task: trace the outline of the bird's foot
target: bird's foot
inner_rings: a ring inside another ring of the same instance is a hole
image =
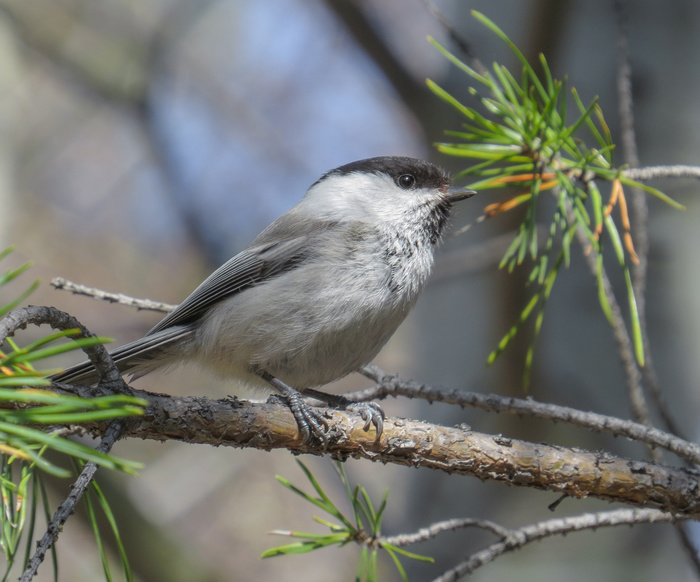
[[[328,445],[329,439],[328,431],[329,427],[328,423],[321,413],[305,402],[302,394],[298,391],[273,376],[266,375],[262,377],[280,392],[280,396],[286,403],[295,418],[303,444],[308,444],[313,439],[319,440],[325,449]]]
[[[306,389],[304,394],[323,401],[335,408],[357,412],[365,422],[363,429],[366,433],[373,425],[376,429],[376,440],[379,440],[383,431],[383,421],[386,415],[380,405],[374,402],[354,402],[343,396],[331,394],[311,389]]]
[[[348,410],[352,410],[358,413],[365,422],[363,429],[366,433],[372,425],[376,428],[376,440],[380,438],[383,431],[383,421],[385,417],[385,414],[381,406],[374,402],[354,402],[344,398],[349,403],[345,406]]]

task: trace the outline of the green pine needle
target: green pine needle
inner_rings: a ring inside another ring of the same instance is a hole
[[[355,517],[355,523],[348,519],[335,503],[331,501],[309,469],[300,461],[296,461],[314,490],[315,494],[307,493],[280,476],[275,478],[288,489],[331,516],[332,520],[316,517],[312,518],[315,522],[328,528],[329,533],[312,533],[295,531],[277,530],[270,533],[299,539],[299,541],[268,549],[260,557],[265,558],[300,554],[332,546],[342,546],[352,543],[360,543],[361,549],[356,580],[366,582],[378,581],[378,553],[382,550],[389,554],[403,580],[407,580],[404,569],[398,559],[397,554],[412,559],[432,562],[432,558],[421,556],[391,545],[370,543],[380,538],[382,517],[387,506],[388,490],[384,495],[379,506],[375,507],[365,489],[359,486],[351,487],[342,463],[336,463],[338,474]]]
[[[494,64],[492,71],[478,71],[462,61],[433,39],[428,39],[442,55],[467,75],[470,93],[477,97],[480,108],[464,104],[432,81],[427,82],[429,88],[441,99],[457,110],[467,121],[462,131],[450,131],[446,133],[453,141],[436,144],[437,149],[444,154],[475,162],[459,172],[458,177],[469,178],[469,187],[481,191],[516,186],[520,189],[507,205],[508,210],[528,199],[529,204],[512,242],[505,252],[499,266],[510,271],[531,260],[528,283],[536,287],[515,324],[510,328],[487,358],[487,365],[491,365],[534,314],[532,341],[526,355],[524,379],[528,384],[534,356],[534,342],[542,327],[544,309],[560,267],[570,265],[573,236],[577,229],[583,232],[598,255],[597,266],[598,291],[602,313],[612,323],[611,308],[603,287],[603,234],[607,235],[624,276],[630,316],[630,333],[638,363],[644,366],[644,354],[640,320],[628,265],[630,251],[626,251],[608,206],[598,188],[597,183],[618,181],[616,185],[638,187],[680,210],[682,206],[657,189],[625,177],[620,168],[614,168],[612,136],[596,97],[586,106],[575,88],[568,89],[566,80],[554,79],[543,55],[538,58],[542,74],[538,75],[519,49],[495,23],[479,12],[473,11],[473,16],[508,46],[520,64],[520,76],[514,75],[500,64]],[[549,190],[557,197],[556,210],[549,221],[549,236],[543,249],[539,246],[537,218],[541,210],[540,197]],[[577,114],[572,122],[567,122],[568,94],[572,98]],[[557,260],[552,263],[546,257],[558,251]]]

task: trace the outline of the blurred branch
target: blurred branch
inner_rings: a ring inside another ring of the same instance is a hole
[[[635,247],[639,260],[632,273],[645,354],[645,365],[643,369],[643,375],[653,402],[666,427],[676,434],[681,434],[677,423],[665,403],[653,361],[647,328],[646,307],[646,286],[648,271],[649,236],[647,227],[649,214],[648,203],[645,193],[635,187],[632,191],[633,225],[636,241]],[[624,0],[615,0],[615,8],[617,19],[617,85],[622,136],[623,151],[625,163],[634,168],[640,166],[634,122],[634,102],[629,47],[628,17]],[[696,576],[700,574],[700,558],[689,533],[681,524],[676,527],[682,543],[695,569]]]
[[[654,166],[624,169],[623,174],[631,179],[641,181],[646,181],[658,178],[683,178],[683,177],[700,179],[700,167],[696,166],[682,165],[672,165],[668,166]]]
[[[205,255],[211,264],[216,265],[222,263],[222,255],[228,256],[208,234],[208,227],[201,216],[193,210],[191,203],[194,198],[181,178],[180,164],[173,154],[169,136],[166,132],[151,99],[144,99],[140,106],[134,112],[144,137],[144,141],[164,184],[164,191],[169,197],[190,238]],[[170,58],[187,33],[211,7],[217,0],[207,0],[203,2],[190,2],[186,0],[180,0],[169,5],[156,32],[150,40],[145,50],[145,60],[151,85],[168,83],[170,71]]]
[[[627,379],[630,403],[633,415],[636,420],[644,425],[651,426],[651,421],[648,408],[642,387],[642,376],[635,357],[634,348],[620,307],[615,296],[611,282],[604,267],[598,267],[598,252],[591,246],[590,241],[580,226],[576,230],[575,235],[583,251],[584,258],[593,276],[601,279],[603,292],[610,308],[610,314],[614,337],[617,342]]]
[[[213,265],[220,262],[219,249],[212,249],[200,220],[185,205],[186,199],[178,165],[173,159],[166,139],[153,109],[151,100],[154,85],[163,81],[169,71],[168,60],[173,51],[173,46],[187,36],[188,29],[194,26],[216,0],[194,3],[182,0],[169,4],[162,17],[160,26],[152,37],[135,42],[129,34],[118,35],[92,30],[83,24],[76,24],[74,16],[69,10],[55,9],[50,18],[32,7],[32,3],[1,4],[0,11],[10,23],[14,32],[29,48],[54,65],[57,72],[71,81],[76,89],[99,101],[105,101],[132,116],[142,131],[145,143],[164,184],[164,191],[170,193],[180,218],[198,247],[204,250]],[[80,50],[68,50],[78,38]],[[64,36],[70,32],[70,44]]]
[[[458,49],[467,62],[476,70],[483,74],[486,69],[476,55],[471,45],[463,35],[457,30],[434,2],[430,0],[422,0],[427,9],[447,34],[450,40]]]
[[[635,246],[638,262],[632,271],[632,275],[645,354],[645,365],[642,372],[652,400],[666,427],[676,434],[681,434],[677,424],[663,399],[652,356],[647,328],[646,307],[646,284],[648,273],[648,256],[650,244],[647,225],[649,212],[647,197],[639,188],[633,188],[631,202],[633,213],[633,230],[635,237]],[[617,86],[622,136],[624,162],[633,168],[640,166],[634,123],[634,109],[632,79],[632,71],[630,61],[628,23],[624,0],[615,0],[615,7],[617,18]]]
[[[404,103],[419,121],[424,132],[430,134],[435,131],[433,127],[434,112],[427,105],[433,102],[431,94],[424,83],[416,81],[392,52],[371,21],[365,14],[361,8],[361,3],[354,0],[326,0],[326,4],[344,26],[357,44],[370,58],[381,71]]]
[[[47,5],[21,2],[6,2],[0,5],[0,12],[11,25],[12,30],[25,45],[49,61],[63,74],[67,76],[81,89],[100,99],[118,105],[131,107],[145,99],[147,81],[140,52],[129,35],[106,35],[105,31],[95,32],[84,26],[78,26],[70,12],[60,9],[60,4],[53,4],[53,12],[48,16],[44,11]],[[71,43],[79,45],[79,50],[70,50],[70,44],[66,35],[70,35]]]
[[[576,516],[548,520],[528,525],[518,529],[510,530],[505,538],[473,554],[457,566],[438,577],[432,582],[453,582],[487,564],[503,554],[521,548],[530,543],[554,536],[563,536],[569,533],[623,525],[634,525],[644,523],[678,522],[679,516],[653,509],[619,509],[610,511],[583,514]]]

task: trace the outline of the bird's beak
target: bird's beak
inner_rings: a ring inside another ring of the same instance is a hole
[[[471,197],[475,195],[477,191],[462,188],[452,187],[448,191],[444,197],[451,203],[457,202]]]

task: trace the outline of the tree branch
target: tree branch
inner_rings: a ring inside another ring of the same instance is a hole
[[[37,548],[26,569],[20,578],[18,582],[30,582],[37,573],[39,567],[43,561],[47,552],[55,543],[66,521],[73,513],[77,505],[93,479],[98,467],[94,462],[87,462],[73,485],[67,498],[60,504],[40,541],[37,544]],[[105,434],[97,448],[99,452],[108,453],[119,437],[124,425],[122,421],[113,421],[106,430]]]
[[[700,446],[655,428],[627,420],[549,403],[543,403],[530,399],[521,399],[493,394],[486,394],[456,390],[445,390],[401,379],[396,376],[388,374],[374,365],[364,367],[362,374],[378,383],[375,387],[344,395],[350,400],[357,401],[373,400],[399,396],[424,399],[430,402],[441,402],[454,405],[474,407],[491,412],[525,415],[555,421],[560,421],[584,428],[626,438],[670,451],[692,464],[700,465]]]
[[[512,531],[491,521],[472,518],[463,518],[461,519],[452,519],[435,523],[427,527],[423,528],[412,534],[400,534],[393,536],[382,537],[377,541],[378,545],[387,544],[401,547],[418,543],[434,538],[442,533],[462,529],[469,527],[475,527],[487,530],[495,534],[501,538],[506,538]]]
[[[633,188],[631,200],[633,212],[633,230],[638,261],[632,271],[633,286],[638,310],[645,355],[645,365],[642,371],[651,398],[667,429],[680,436],[681,432],[663,398],[651,351],[647,327],[646,304],[646,286],[648,270],[648,257],[650,244],[647,225],[649,212],[648,207],[647,194],[638,188]],[[623,151],[625,163],[634,168],[640,166],[634,122],[634,103],[629,48],[628,17],[623,0],[615,0],[615,8],[617,19],[617,87],[621,125]]]
[[[621,509],[617,510],[595,513],[590,513],[564,518],[553,519],[525,526],[515,530],[511,530],[505,539],[495,543],[472,555],[462,563],[433,580],[433,582],[454,582],[463,576],[470,574],[478,568],[491,562],[504,553],[518,549],[530,543],[556,535],[564,535],[573,532],[623,525],[633,525],[643,523],[676,522],[680,517],[672,514],[652,509]]]
[[[658,178],[683,178],[683,177],[700,179],[700,167],[696,166],[682,165],[672,165],[668,166],[654,166],[635,168],[629,168],[622,171],[623,175],[631,179],[641,181],[646,181]]]
[[[335,410],[327,410],[331,434],[330,443],[326,449],[301,443],[293,416],[286,406],[272,399],[264,404],[235,399],[213,400],[202,397],[178,397],[135,390],[133,394],[149,401],[145,414],[130,421],[122,436],[163,441],[167,439],[217,446],[250,447],[265,450],[285,448],[296,454],[328,454],[337,459],[351,457],[415,467],[423,467],[500,482],[513,486],[527,486],[580,498],[591,496],[633,505],[656,507],[687,516],[700,516],[700,479],[695,472],[621,458],[605,453],[534,443],[479,433],[463,427],[446,427],[417,421],[395,418],[386,419],[381,440],[375,441],[375,431],[363,432],[364,421],[357,414]],[[84,423],[85,428],[101,434],[106,428],[105,423]]]
[[[50,283],[55,289],[68,291],[73,294],[87,296],[96,299],[133,307],[139,310],[148,310],[167,313],[173,310],[177,306],[171,304],[145,299],[139,299],[120,293],[114,293],[76,283],[60,277],[54,277]]]
[[[72,336],[72,339],[80,339],[95,336],[74,317],[53,307],[37,306],[30,306],[9,312],[0,322],[0,345],[2,345],[6,338],[13,335],[18,329],[24,329],[29,325],[39,326],[44,324],[49,325],[54,329],[64,331],[78,328],[79,334]],[[82,348],[98,372],[101,382],[109,384],[113,391],[125,394],[130,393],[106,348],[101,344],[90,345]]]

